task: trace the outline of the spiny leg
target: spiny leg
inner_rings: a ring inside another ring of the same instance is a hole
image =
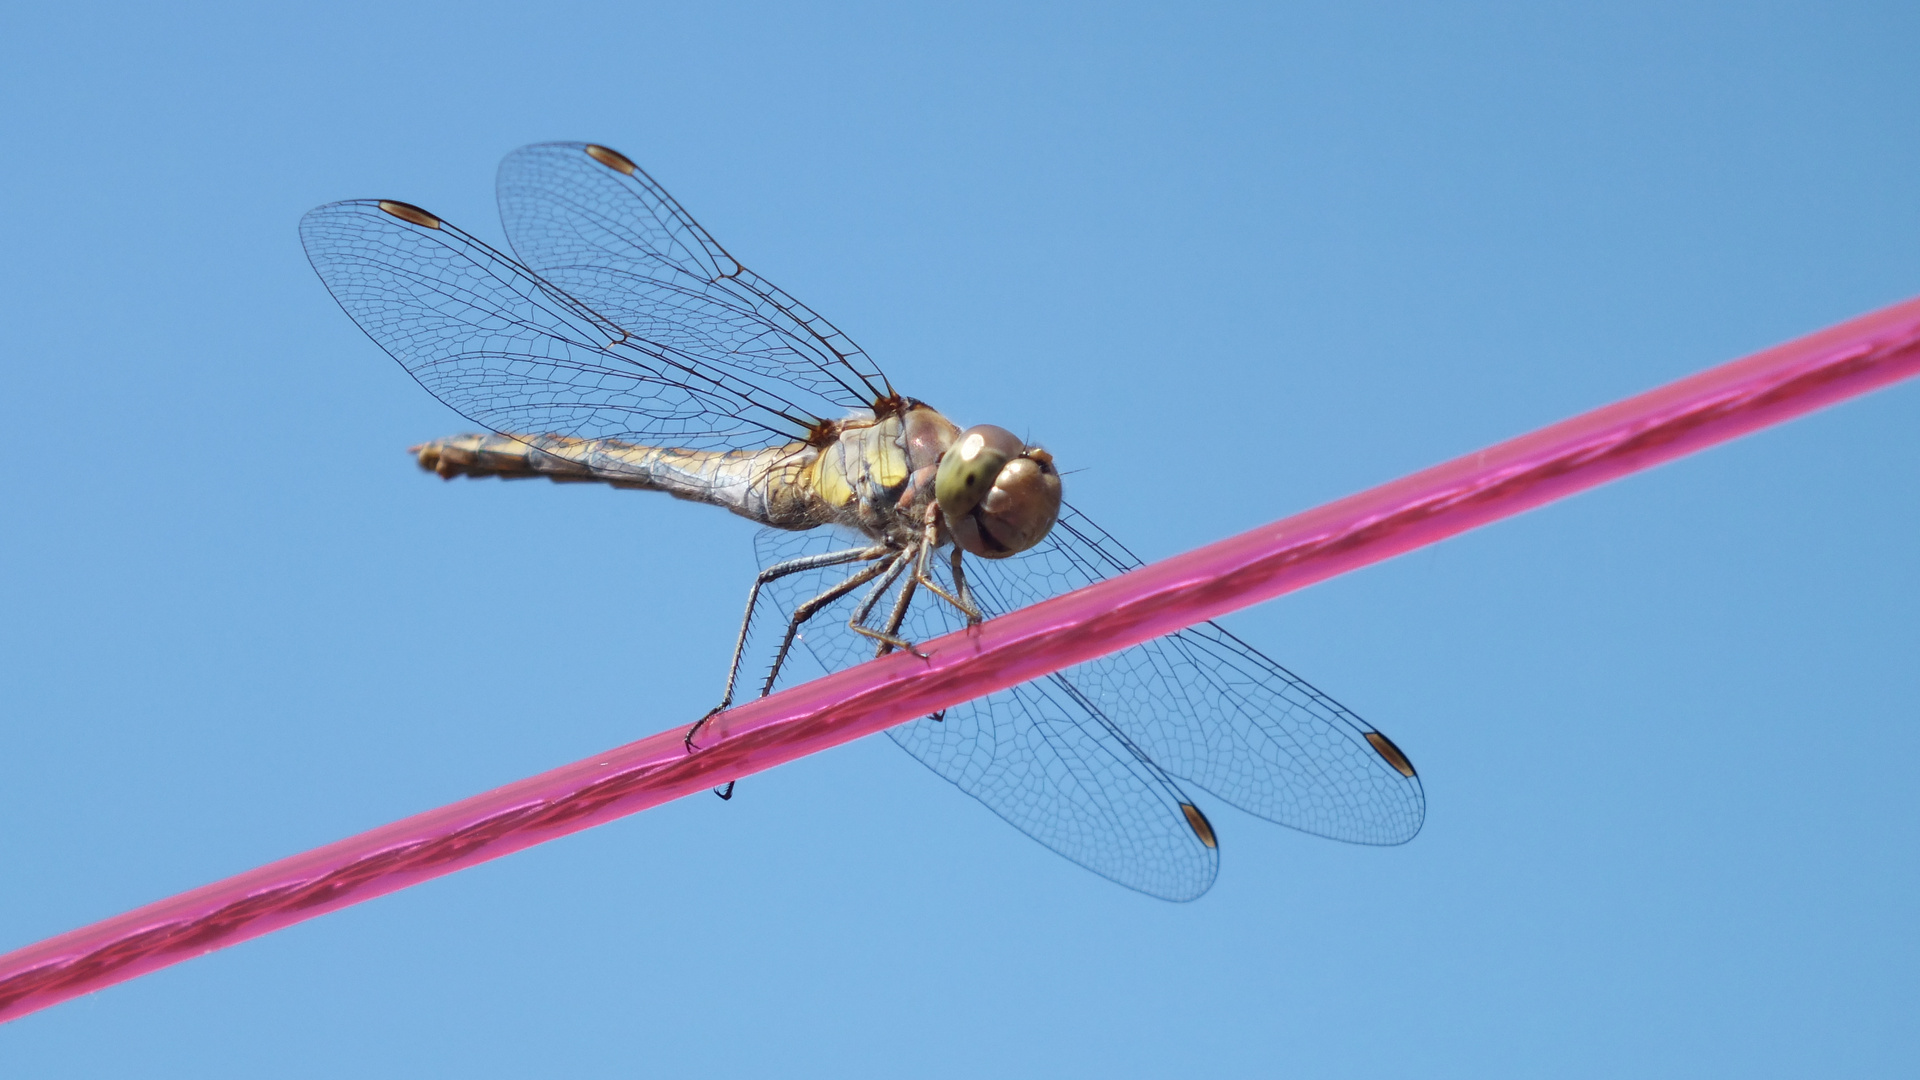
[[[883,633],[896,640],[905,640],[899,637],[899,631],[906,615],[913,595],[918,583],[915,576],[909,576],[903,581]],[[885,655],[895,647],[891,642],[881,639],[876,652],[876,657]]]
[[[886,577],[877,588],[875,596],[897,577],[904,562],[904,556],[876,562],[871,566],[861,570],[797,608],[790,619],[781,645],[761,690],[762,697],[770,693],[801,627],[822,609],[866,582],[885,573]],[[714,794],[723,800],[730,800],[736,784],[730,781],[723,789],[715,789]],[[871,607],[870,599],[862,608],[863,612]],[[882,554],[890,549],[880,548]]]
[[[924,571],[927,564],[927,552],[920,553],[920,574],[900,582],[900,596],[893,603],[893,613],[887,616],[887,634],[900,638],[900,623],[906,622],[906,612],[914,600],[914,588],[926,579]],[[947,720],[947,708],[926,717],[935,724]],[[874,655],[887,655],[894,647],[882,641]],[[939,587],[927,582],[934,591],[939,593]],[[919,650],[914,650],[914,655],[922,655]],[[940,595],[951,600],[944,591]]]
[[[964,552],[956,543],[951,553],[951,570],[957,593],[963,610],[972,610],[971,623],[976,625],[982,618],[982,614],[971,592],[963,567]]]
[[[960,564],[962,551],[956,543],[952,550],[952,564],[958,596],[950,593],[935,580],[931,573],[931,559],[939,538],[939,510],[937,504],[929,508],[920,554],[915,573],[919,582],[962,613],[970,625],[976,625],[982,621],[982,616],[967,590]]]
[[[878,562],[857,572],[819,595],[797,607],[790,618],[786,632],[760,693],[764,697],[770,692],[798,635],[801,627],[822,609],[887,570],[894,562],[890,561]]]
[[[874,545],[863,548],[848,549],[782,561],[762,570],[751,588],[733,654],[721,703],[711,710],[690,728],[684,740],[688,751],[696,750],[692,740],[709,719],[730,706],[760,589],[771,582],[794,573],[867,559],[878,559],[892,550],[884,545]]]
[[[886,645],[920,655],[911,644],[893,633],[874,629],[866,625],[866,620],[882,596],[890,589],[901,573],[911,565],[918,554],[917,547],[910,547],[903,550],[890,564],[886,574],[864,598],[847,625],[856,632]]]
[[[973,598],[962,566],[963,552],[957,542],[952,545],[950,566],[955,589],[951,594],[935,580],[930,571],[932,554],[940,544],[941,511],[937,503],[928,507],[920,557],[916,571],[918,580],[937,596],[961,612],[971,627],[982,622],[982,614]],[[943,722],[946,709],[928,716],[934,722]]]
[[[973,596],[964,571],[963,564],[964,551],[956,544],[952,549],[950,557],[950,566],[957,596],[961,602],[958,606],[968,615],[969,625],[976,625],[982,620],[981,612]],[[928,718],[936,722],[943,722],[946,710],[942,709]]]

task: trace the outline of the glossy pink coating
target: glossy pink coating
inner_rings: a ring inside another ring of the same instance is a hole
[[[11,1018],[285,926],[735,779],[1291,591],[1920,372],[1920,300],[1910,300],[1396,481],[921,645],[927,659],[898,653],[736,708],[708,725],[698,754],[685,751],[680,728],[144,907],[0,956],[0,1020]]]

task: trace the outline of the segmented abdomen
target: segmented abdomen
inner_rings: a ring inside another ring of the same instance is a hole
[[[620,483],[631,478],[598,475],[581,452],[588,440],[570,439],[554,436],[534,436],[524,440],[495,434],[489,435],[467,435],[435,440],[409,448],[423,468],[449,480],[462,475],[475,477],[496,476],[511,479],[545,476],[558,482],[603,482]],[[541,448],[552,447],[558,454]]]
[[[559,482],[599,482],[618,487],[663,491],[677,497],[719,506],[758,522],[784,528],[808,528],[831,519],[833,508],[823,503],[814,491],[812,464],[819,452],[803,442],[753,451],[704,451],[651,447],[607,439],[585,439],[556,435],[507,436],[494,434],[456,436],[411,447],[421,467],[445,478],[498,476],[504,479],[543,477]]]

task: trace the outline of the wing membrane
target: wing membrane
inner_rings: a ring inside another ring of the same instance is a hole
[[[910,754],[1025,833],[1076,863],[1130,888],[1176,902],[1196,898],[1210,887],[1217,871],[1217,848],[1201,842],[1182,805],[1191,803],[1172,779],[1134,746],[1068,679],[1056,674],[948,710],[940,720],[923,718],[889,730],[888,735]],[[835,670],[873,655],[871,642],[843,625],[861,598],[857,592],[822,611],[803,636],[804,650],[823,670]],[[777,641],[792,610],[846,575],[845,568],[792,575],[772,583],[766,595],[778,617],[758,620],[757,635]],[[825,530],[801,534],[764,530],[758,543],[763,564],[832,549],[837,543]],[[922,593],[902,631],[921,641],[960,626],[957,612]],[[803,667],[790,661],[784,681],[806,677]]]
[[[303,216],[300,232],[310,261],[334,297],[361,328],[440,400],[477,423],[509,436],[537,433],[709,449],[757,447],[803,437],[819,417],[777,390],[708,365],[670,341],[652,341],[633,332],[464,231],[443,222],[427,226],[383,210],[379,201],[365,200],[324,205]]]
[[[1404,775],[1367,739],[1372,726],[1220,627],[1209,622],[949,711],[942,722],[924,718],[890,730],[889,735],[915,757],[1042,843],[1111,879],[1156,896],[1187,898],[1212,881],[1215,851],[1200,846],[1181,819],[1182,779],[1256,815],[1315,835],[1361,844],[1390,845],[1409,841],[1424,823],[1424,793],[1417,777]],[[968,580],[987,615],[1001,614],[1140,565],[1132,554],[1069,505],[1044,543],[1009,560],[967,560]],[[860,596],[845,597],[810,624],[801,641],[823,670],[836,670],[874,655],[872,643],[843,626]],[[910,640],[927,640],[961,626],[951,606],[923,592],[917,595],[900,632]],[[759,542],[763,564],[844,544],[844,539],[767,531]],[[827,588],[834,570],[776,581],[769,597],[783,614]],[[756,627],[762,637],[783,631],[784,614]],[[1105,777],[1104,795],[1081,783],[1084,777]]]
[[[1417,777],[1402,775],[1368,740],[1372,726],[1221,627],[1211,622],[1069,669],[1069,678],[1127,737],[1163,769],[1252,814],[1310,833],[1353,843],[1389,845],[1410,841],[1424,823],[1424,794]],[[1002,613],[1141,565],[1139,559],[1070,505],[1043,544],[1010,560],[968,562],[970,579],[983,605]]]
[[[523,147],[502,160],[496,184],[502,220],[516,257],[542,277],[646,339],[668,344],[701,364],[763,386],[775,386],[798,407],[827,418],[871,405],[892,392],[883,374],[857,346],[823,318],[738,263],[652,178],[619,154],[583,143],[552,143]]]

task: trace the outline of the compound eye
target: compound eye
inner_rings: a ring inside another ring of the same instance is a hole
[[[1004,466],[1022,453],[1024,447],[1020,439],[1005,429],[989,425],[980,425],[963,431],[942,456],[935,479],[935,497],[950,523],[974,511],[987,496]]]
[[[1049,532],[1057,518],[1061,502],[1061,483],[1050,454],[1038,447],[1025,448],[1001,468],[985,498],[969,514],[946,518],[956,543],[964,550],[985,558],[1005,558],[1038,544]]]

